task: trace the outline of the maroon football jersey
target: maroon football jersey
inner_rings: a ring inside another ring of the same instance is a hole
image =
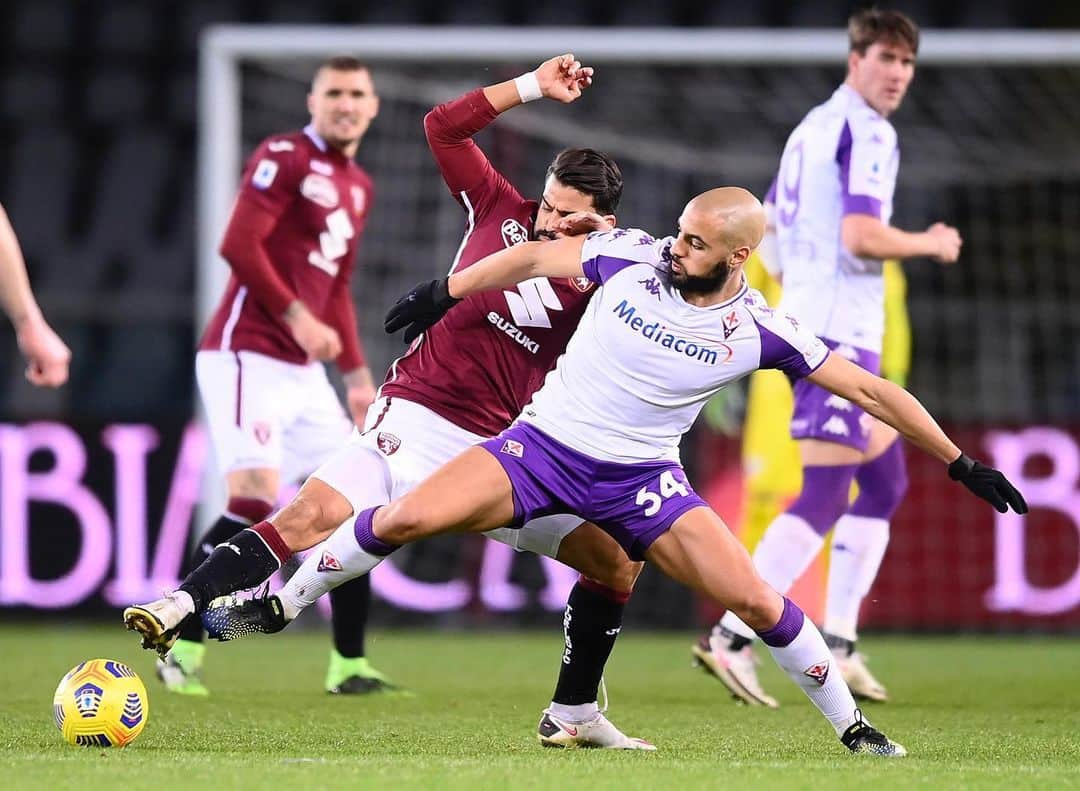
[[[335,291],[348,290],[358,245],[372,200],[372,180],[353,160],[327,144],[309,127],[303,131],[272,136],[259,145],[246,164],[237,202],[251,201],[278,218],[263,246],[276,273],[313,314],[345,334],[355,335],[355,321],[350,299],[334,299]],[[199,349],[255,351],[288,362],[304,364],[308,358],[278,314],[252,297],[249,288],[233,274],[201,341]],[[360,363],[339,358],[339,364],[345,371]],[[348,310],[347,318],[338,314]]]
[[[593,284],[585,278],[554,279],[536,278],[513,288],[468,296],[414,342],[406,354],[392,364],[380,394],[398,396],[419,403],[461,427],[484,436],[496,435],[516,418],[564,350],[591,296]],[[525,199],[493,166],[470,138],[497,115],[480,90],[433,109],[425,120],[428,140],[448,186],[467,213],[466,232],[450,271],[460,270],[499,250],[529,240],[538,203]]]

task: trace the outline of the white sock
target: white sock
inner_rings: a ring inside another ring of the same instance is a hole
[[[823,546],[825,540],[801,517],[788,513],[782,513],[771,522],[753,554],[752,558],[755,566],[762,578],[779,593],[784,594],[788,592],[796,580],[804,573]],[[755,632],[729,611],[721,619],[718,625],[748,639],[755,638]]]
[[[770,652],[777,663],[804,692],[833,726],[838,736],[855,722],[856,704],[824,639],[814,624],[803,615],[803,625],[795,639],[784,647],[767,646]]]
[[[578,724],[587,722],[595,718],[599,712],[598,705],[596,701],[589,703],[574,705],[561,704],[552,701],[548,709],[549,713],[553,715],[557,718],[566,722]]]
[[[860,606],[877,576],[889,539],[889,523],[885,519],[848,515],[844,515],[836,524],[831,547],[824,632],[855,642],[857,638],[857,624]]]
[[[369,572],[385,558],[370,554],[360,547],[354,534],[354,519],[349,519],[323,542],[312,549],[307,558],[285,586],[276,593],[282,603],[284,615],[289,620],[295,619],[300,612],[330,590],[354,578]]]

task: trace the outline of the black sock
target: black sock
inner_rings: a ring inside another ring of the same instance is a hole
[[[363,574],[330,591],[333,638],[335,648],[342,657],[353,658],[365,656],[365,632],[371,599],[370,575]]]
[[[255,530],[250,528],[241,531],[216,548],[205,561],[187,576],[179,588],[193,597],[196,615],[205,610],[210,601],[220,596],[257,586],[271,576],[280,566],[280,559]]]
[[[621,627],[623,612],[630,594],[622,594],[583,577],[575,585],[570,594],[564,616],[565,649],[553,701],[565,705],[579,705],[597,701],[599,683]]]
[[[237,533],[249,526],[248,522],[230,518],[228,515],[223,514],[200,539],[189,555],[181,574],[186,577],[206,560],[218,544],[225,542]],[[193,614],[182,622],[179,633],[179,639],[196,642],[203,642],[204,632],[200,618]]]

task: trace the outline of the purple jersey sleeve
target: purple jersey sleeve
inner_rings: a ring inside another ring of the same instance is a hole
[[[594,232],[588,235],[582,249],[581,258],[584,275],[592,282],[601,285],[618,272],[627,267],[644,263],[652,263],[657,255],[655,249],[658,242],[646,232],[635,229],[615,229],[607,232]]]
[[[809,375],[823,363],[829,354],[829,350],[822,341],[805,328],[793,317],[785,313],[775,312],[760,306],[751,310],[762,342],[759,369],[778,369],[792,379],[800,379]]]
[[[844,124],[837,147],[836,161],[840,169],[841,188],[844,214],[865,214],[881,219],[883,205],[891,202],[894,183],[889,174],[889,164],[896,152],[896,135],[890,124],[879,118],[876,122],[850,119]]]

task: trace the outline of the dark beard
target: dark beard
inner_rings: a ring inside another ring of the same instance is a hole
[[[685,295],[690,294],[696,294],[700,295],[714,293],[722,289],[731,276],[733,269],[729,264],[721,264],[710,276],[695,276],[684,273],[678,274],[673,271],[669,272],[670,281],[672,285]]]

